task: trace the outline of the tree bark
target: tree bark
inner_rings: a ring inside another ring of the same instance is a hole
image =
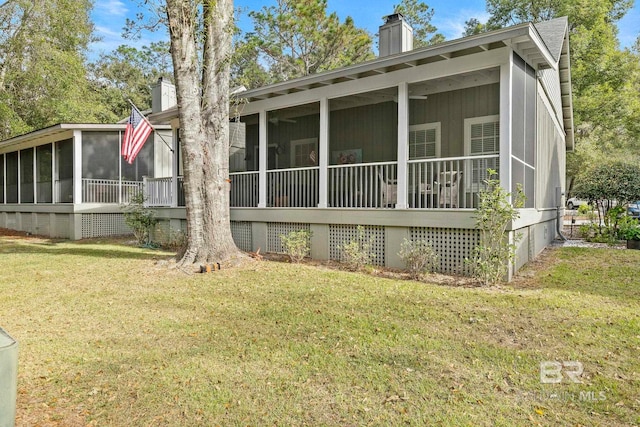
[[[240,255],[230,232],[229,189],[229,95],[229,64],[233,26],[233,0],[166,0],[179,113],[181,142],[183,152],[184,184],[187,225],[187,247],[179,264],[186,266],[196,263],[223,262]]]

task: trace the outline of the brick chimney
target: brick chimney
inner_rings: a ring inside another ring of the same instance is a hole
[[[385,23],[379,29],[379,57],[383,57],[409,51],[413,49],[413,29],[406,21],[401,13],[396,13],[384,17]]]

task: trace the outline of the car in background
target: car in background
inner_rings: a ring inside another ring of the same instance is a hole
[[[588,202],[584,200],[579,199],[575,197],[573,197],[568,199],[566,204],[568,209],[571,210],[577,209],[580,206],[589,204],[588,203]]]
[[[627,207],[627,214],[631,217],[635,219],[640,220],[640,201],[634,201],[636,202],[629,203]]]

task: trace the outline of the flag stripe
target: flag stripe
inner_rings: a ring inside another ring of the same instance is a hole
[[[141,115],[135,107],[133,107],[124,135],[122,147],[122,157],[131,165],[144,145],[149,135],[153,130],[152,126],[145,117]]]

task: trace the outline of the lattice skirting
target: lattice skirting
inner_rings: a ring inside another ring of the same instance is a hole
[[[440,265],[439,272],[451,274],[460,274],[469,275],[471,267],[465,260],[472,258],[474,249],[480,242],[479,232],[477,230],[463,229],[411,227],[410,230],[410,240],[424,240],[432,245],[433,249],[439,256]]]
[[[282,235],[286,235],[291,232],[303,230],[310,231],[310,225],[302,223],[267,223],[267,252],[278,253],[285,253],[280,236]]]
[[[82,214],[82,238],[104,237],[109,236],[130,234],[132,233],[131,229],[125,224],[123,214],[119,213],[114,213],[112,214]]]
[[[233,239],[235,243],[238,248],[244,251],[252,251],[252,222],[235,221],[231,221],[231,231]]]
[[[333,260],[342,260],[342,252],[341,247],[353,240],[358,240],[358,225],[329,225],[329,258]],[[385,266],[385,226],[362,226],[364,233],[363,237],[365,242],[370,244],[370,255],[372,255],[372,264]]]

